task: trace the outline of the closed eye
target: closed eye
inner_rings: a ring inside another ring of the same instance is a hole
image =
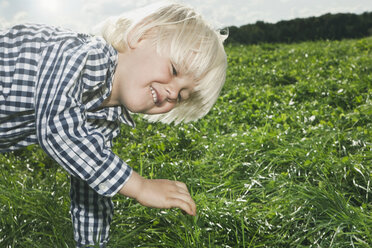
[[[172,74],[173,76],[177,76],[178,73],[176,69],[172,63]]]

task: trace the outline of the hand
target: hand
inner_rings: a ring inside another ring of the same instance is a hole
[[[162,179],[156,179],[152,180],[143,178],[137,173],[133,171],[131,178],[129,180],[119,192],[120,194],[136,199],[141,205],[149,207],[162,208],[179,208],[191,215],[196,216],[196,206],[190,195],[190,194],[185,184],[181,182]]]

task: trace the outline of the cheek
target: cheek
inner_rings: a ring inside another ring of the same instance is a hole
[[[142,100],[145,99],[145,94],[132,85],[126,85],[126,87],[122,87],[120,93],[120,103],[127,107],[130,111],[135,112],[137,112],[139,108],[143,105]]]
[[[172,110],[173,108],[174,110],[175,104],[171,103],[168,103],[166,107],[164,108],[163,113],[166,113]]]
[[[153,108],[147,112],[149,113],[147,114],[161,114],[166,113],[170,111],[174,108],[176,104],[175,103],[171,103],[167,102],[165,104],[159,107],[160,106],[154,106],[154,108]]]

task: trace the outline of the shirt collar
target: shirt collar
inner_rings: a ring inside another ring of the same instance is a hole
[[[132,118],[128,110],[123,106],[116,106],[112,107],[107,107],[94,111],[88,113],[88,118],[97,119],[105,119],[109,121],[115,121],[119,120],[121,123],[126,124],[134,128],[135,127],[135,123]],[[115,71],[117,66],[118,56],[118,52],[110,45],[108,45],[110,56],[110,64],[108,69],[106,81],[103,87],[102,92],[102,96],[96,101],[94,103],[89,109],[97,109],[109,95],[112,90],[112,84]]]
[[[90,119],[105,119],[105,120],[113,122],[118,121],[122,123],[130,126],[134,128],[136,126],[128,110],[123,106],[115,106],[113,107],[106,107],[96,111],[91,112],[87,112],[87,118]]]

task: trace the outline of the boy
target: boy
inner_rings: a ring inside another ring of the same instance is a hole
[[[5,152],[36,143],[40,144],[43,150],[71,174],[71,213],[77,247],[94,245],[96,240],[102,247],[106,245],[113,211],[111,197],[118,193],[135,199],[144,206],[160,208],[179,208],[191,215],[196,215],[196,207],[184,183],[167,180],[150,180],[141,177],[111,151],[112,140],[118,133],[121,122],[134,127],[130,112],[144,114],[150,121],[161,121],[166,123],[197,120],[208,112],[216,100],[224,82],[227,64],[223,44],[224,37],[214,30],[191,8],[178,4],[161,4],[129,13],[123,16],[109,19],[100,25],[100,34],[103,38],[74,33],[70,31],[42,25],[19,25],[0,33],[0,152]]]

